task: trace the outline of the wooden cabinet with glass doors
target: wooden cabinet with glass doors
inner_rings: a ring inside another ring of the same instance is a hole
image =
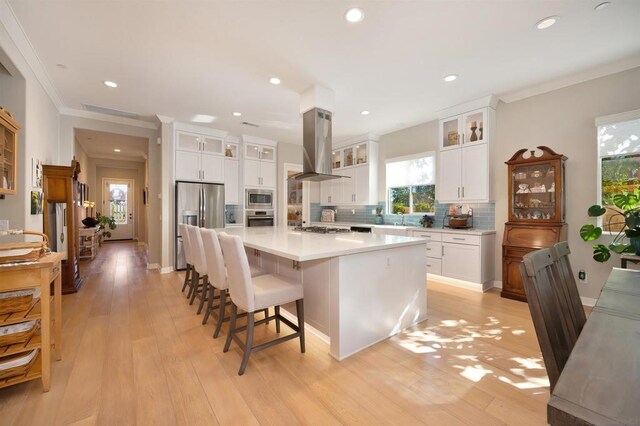
[[[558,242],[566,240],[567,228],[565,222],[564,163],[567,159],[564,155],[556,153],[546,146],[538,146],[538,156],[535,150],[520,149],[507,161],[509,182],[508,189],[508,221],[505,225],[503,245],[502,297],[526,301],[526,297],[520,277],[519,268],[523,256],[532,251],[551,246]]]
[[[0,107],[0,170],[1,174],[0,179],[0,194],[15,194],[17,186],[17,170],[18,134],[19,126],[12,116],[11,113]]]

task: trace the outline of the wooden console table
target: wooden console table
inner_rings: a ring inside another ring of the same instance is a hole
[[[61,359],[62,339],[62,312],[61,267],[62,253],[50,253],[37,261],[31,262],[0,265],[0,292],[32,288],[40,288],[41,296],[27,310],[10,314],[0,315],[0,326],[8,325],[33,320],[40,319],[41,332],[33,337],[25,344],[18,344],[0,348],[0,357],[30,351],[37,348],[41,351],[36,361],[27,374],[0,380],[0,388],[35,379],[41,378],[44,391],[48,391],[50,387],[51,371],[51,351],[53,347],[57,361]],[[52,346],[51,331],[51,300],[54,306],[53,321],[54,344]],[[51,296],[50,285],[54,282],[54,294]]]

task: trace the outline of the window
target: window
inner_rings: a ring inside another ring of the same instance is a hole
[[[613,198],[616,194],[629,193],[640,190],[640,118],[623,121],[618,114],[618,117],[605,117],[596,121],[598,128],[598,150],[599,154],[598,163],[599,178],[598,187],[598,203],[603,206],[615,209],[613,205]],[[608,210],[602,219],[605,230],[618,231],[622,228],[623,224],[610,222],[610,217],[615,214]]]
[[[432,151],[408,157],[388,159],[386,166],[386,180],[388,212],[409,214],[414,213],[433,213],[435,209],[435,155]]]

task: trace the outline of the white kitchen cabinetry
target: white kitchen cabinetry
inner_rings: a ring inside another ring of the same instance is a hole
[[[432,279],[453,285],[480,291],[485,291],[492,287],[494,276],[494,263],[493,259],[495,240],[495,232],[489,232],[482,233],[474,232],[466,233],[462,231],[450,232],[445,229],[436,231],[418,230],[412,230],[412,237],[428,239],[426,257],[427,273],[435,275]]]
[[[239,183],[239,160],[235,158],[224,158],[224,171],[225,175],[224,179],[225,189],[225,204],[230,205],[238,205],[240,201],[239,190],[240,190]]]
[[[207,182],[224,182],[225,174],[224,169],[223,142],[222,138],[197,134],[188,132],[176,131],[175,180],[181,180]]]
[[[276,177],[276,165],[277,148],[274,146],[251,142],[247,142],[247,137],[243,137],[244,141],[244,187],[261,187],[274,188],[277,186]]]
[[[490,202],[493,198],[493,172],[492,159],[493,145],[491,140],[494,136],[495,120],[495,107],[497,100],[494,95],[468,104],[448,109],[440,114],[439,131],[438,179],[436,187],[436,198],[441,203],[471,203]]]
[[[382,226],[372,226],[372,234],[392,235],[401,236],[408,236],[408,232],[407,228],[402,227]]]
[[[345,178],[336,179],[324,181],[320,183],[321,205],[362,205],[377,204],[377,175],[378,149],[377,138],[373,135],[365,135],[336,145],[332,151],[332,173],[336,175],[345,176]]]

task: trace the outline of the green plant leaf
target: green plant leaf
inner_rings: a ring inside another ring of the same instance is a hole
[[[639,212],[632,212],[625,220],[625,224],[631,229],[640,227],[640,217],[638,213]]]
[[[597,261],[602,263],[607,261],[611,256],[609,249],[606,246],[602,245],[596,245],[592,248],[594,248],[593,255],[593,259]]]
[[[602,234],[602,229],[591,224],[588,224],[581,227],[580,231],[580,235],[584,241],[592,241],[598,239]]]
[[[622,254],[623,253],[628,252],[629,247],[633,247],[628,244],[616,243],[612,243],[608,246],[611,251],[612,251],[618,254]]]
[[[588,215],[591,217],[598,217],[606,213],[606,209],[602,207],[599,205],[592,205],[588,210]]]
[[[639,201],[638,197],[635,193],[631,193],[623,192],[624,193],[615,194],[613,198],[613,202],[615,206],[624,211],[628,211],[633,209],[637,207]]]
[[[634,229],[629,229],[625,230],[625,235],[629,238],[635,238],[640,237],[640,228],[632,228]]]

